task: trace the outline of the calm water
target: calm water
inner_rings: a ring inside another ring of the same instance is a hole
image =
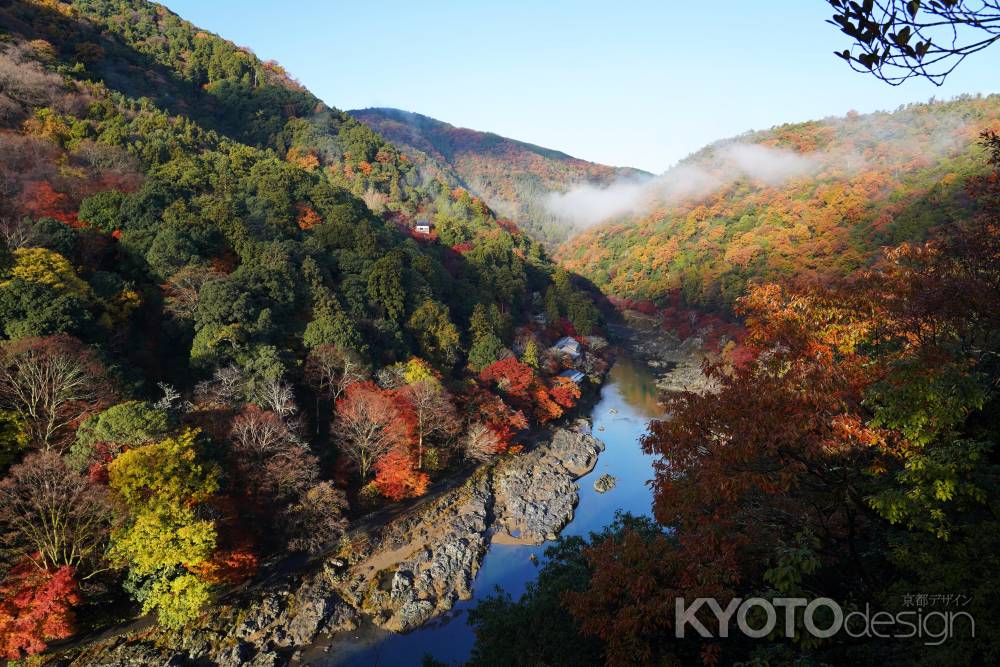
[[[646,482],[652,477],[651,458],[643,454],[637,443],[650,419],[662,414],[655,400],[654,376],[645,365],[627,358],[620,358],[611,370],[609,381],[602,387],[601,398],[592,411],[593,433],[607,445],[594,470],[579,480],[580,500],[573,519],[562,532],[568,535],[585,535],[610,523],[619,508],[637,514],[650,514],[651,494]],[[388,667],[419,665],[423,656],[429,654],[438,660],[451,664],[462,664],[469,658],[474,642],[474,635],[466,620],[466,611],[475,606],[479,598],[489,596],[498,585],[516,599],[524,592],[526,584],[537,576],[537,567],[530,559],[531,553],[541,558],[546,546],[491,545],[474,584],[473,598],[456,604],[450,612],[407,634],[392,634],[373,626],[364,627],[355,636],[336,639],[327,653],[309,653],[306,661],[313,665],[370,666]],[[594,480],[606,472],[617,478],[617,485],[609,492],[600,495],[593,488]]]

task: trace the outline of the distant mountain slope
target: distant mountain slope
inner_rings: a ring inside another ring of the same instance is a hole
[[[112,624],[157,611],[164,651],[155,657],[135,642],[135,664],[259,662],[272,653],[262,645],[230,657],[179,647],[174,629],[244,616],[227,601],[226,592],[289,554],[337,549],[349,518],[425,492],[433,482],[467,466],[462,446],[476,432],[477,461],[507,452],[523,429],[559,418],[582,394],[557,376],[562,364],[545,351],[562,335],[590,335],[600,316],[588,295],[550,261],[544,247],[450,179],[424,180],[411,160],[370,128],[318,99],[280,68],[146,0],[0,0],[0,592],[0,647],[14,661],[74,633],[92,638]],[[441,417],[440,437],[432,435],[418,391]],[[76,664],[113,664],[119,659],[85,649]],[[533,354],[534,367],[507,355],[514,347]],[[420,231],[415,223],[432,219],[436,227]]]
[[[347,112],[402,149],[430,175],[445,175],[460,182],[500,214],[510,217],[528,232],[545,241],[559,241],[569,237],[570,227],[559,221],[542,204],[542,198],[552,192],[563,192],[580,183],[604,185],[621,178],[645,178],[651,176],[646,172],[631,168],[613,167],[581,160],[561,152],[493,134],[455,126],[420,114],[391,108],[370,108]]]
[[[971,207],[963,185],[969,175],[986,172],[986,160],[978,138],[984,128],[1000,129],[1000,95],[900,107],[894,112],[856,115],[781,126],[710,145],[647,185],[642,200],[631,203],[636,213],[585,231],[560,247],[556,254],[566,268],[583,274],[609,294],[637,299],[661,300],[679,291],[687,305],[729,308],[751,279],[791,277],[819,279],[847,275],[878,260],[881,247],[924,238],[929,230],[966,217]]]
[[[407,323],[428,302],[464,336],[476,304],[494,305],[518,319],[526,317],[536,293],[545,293],[556,270],[541,246],[448,179],[423,182],[411,160],[367,126],[316,98],[274,62],[262,62],[252,52],[196,27],[160,5],[140,0],[0,2],[0,228],[5,247],[43,247],[60,253],[87,280],[116,298],[139,289],[144,299],[129,317],[93,300],[72,300],[73,314],[34,311],[43,298],[0,301],[0,335],[69,333],[90,341],[109,342],[105,330],[116,325],[115,354],[143,355],[146,387],[164,378],[181,387],[231,362],[249,366],[263,349],[280,357],[273,369],[297,371],[310,341],[340,339],[384,364],[421,352],[418,331]],[[162,319],[157,308],[196,273],[194,297],[219,286],[255,295],[240,312],[220,313],[217,322],[193,307],[181,317]],[[455,340],[444,366],[461,361],[470,342]],[[436,221],[435,233],[412,238],[414,221]],[[157,338],[172,344],[150,352],[134,341]],[[259,284],[261,270],[269,273],[266,291]],[[151,331],[160,324],[175,331]]]

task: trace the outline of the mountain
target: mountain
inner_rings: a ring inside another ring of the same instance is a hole
[[[535,237],[550,243],[566,240],[573,230],[572,225],[556,216],[543,203],[549,193],[562,193],[580,184],[607,185],[621,179],[641,180],[652,176],[646,172],[628,167],[612,167],[579,159],[558,151],[503,137],[492,133],[457,127],[421,114],[390,108],[369,108],[347,112],[351,116],[364,123],[399,147],[430,177],[442,176],[459,182],[500,214],[508,217]]]
[[[230,313],[211,323],[187,320],[182,338],[194,336],[191,362],[211,369],[233,356],[216,348],[224,331],[239,332],[237,348],[272,345],[283,351],[319,312],[333,311],[381,362],[416,352],[414,336],[406,330],[406,321],[426,299],[445,306],[453,323],[464,327],[476,303],[503,303],[503,310],[519,318],[531,305],[531,294],[546,291],[554,268],[538,245],[512,225],[500,222],[488,207],[447,178],[423,183],[417,169],[396,147],[364,125],[314,97],[280,67],[188,23],[161,6],[136,0],[82,0],[72,3],[5,3],[0,6],[3,31],[3,159],[0,171],[5,193],[1,214],[8,222],[56,220],[63,228],[45,227],[57,236],[93,237],[103,244],[100,257],[80,256],[84,244],[77,238],[42,244],[67,252],[85,281],[99,273],[108,284],[134,285],[157,292],[157,299],[145,298],[141,310],[171,292],[178,272],[195,268],[229,279],[266,268],[288,278],[283,285],[268,285],[243,314]],[[43,322],[37,332],[85,334],[83,320],[70,323]],[[411,241],[414,220],[430,218],[437,222],[433,238]],[[6,317],[8,335],[32,315],[19,306]],[[383,269],[395,295],[376,287],[374,274]],[[88,305],[89,321],[100,322],[108,310]],[[318,275],[305,280],[302,264],[317,267]],[[167,365],[180,374],[190,369],[186,363]]]
[[[779,126],[766,131],[753,132],[706,147],[647,185],[629,206],[631,212],[587,230],[562,245],[555,254],[565,267],[584,275],[610,295],[663,302],[676,295],[687,305],[728,310],[752,280],[789,278],[818,281],[851,274],[878,261],[882,247],[923,240],[932,231],[967,216],[971,204],[963,186],[969,177],[988,171],[979,133],[1000,126],[1000,95],[903,106],[897,110]]]
[[[590,333],[597,323],[597,308],[536,242],[447,175],[426,181],[405,154],[375,131],[315,97],[281,68],[144,0],[0,1],[0,534],[0,645],[11,660],[42,650],[49,641],[155,610],[163,627],[188,625],[214,597],[253,577],[259,563],[296,552],[317,553],[338,545],[348,519],[425,492],[433,480],[509,450],[522,430],[560,417],[580,395],[580,388],[557,377],[560,359],[545,352],[561,335]],[[532,351],[526,364],[511,356],[510,350]],[[417,231],[416,221],[434,220],[430,233]]]

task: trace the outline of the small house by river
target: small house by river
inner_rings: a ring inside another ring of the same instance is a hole
[[[574,383],[579,385],[581,381],[585,378],[585,374],[579,370],[573,369],[568,369],[561,372],[558,377],[565,378],[569,380]]]
[[[579,342],[573,338],[568,336],[560,339],[552,348],[557,352],[568,356],[575,362],[581,355],[582,350]]]

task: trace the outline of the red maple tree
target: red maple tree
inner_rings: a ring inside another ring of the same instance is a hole
[[[553,400],[559,405],[568,409],[574,407],[581,394],[579,386],[575,383],[567,378],[561,377],[555,377],[553,381],[552,387],[550,392]]]
[[[422,496],[426,491],[430,481],[427,474],[417,469],[415,459],[405,448],[398,447],[393,449],[378,460],[374,466],[376,473],[374,482],[375,486],[382,495],[394,501]]]
[[[508,405],[500,396],[477,384],[463,394],[462,399],[465,414],[470,421],[479,421],[485,423],[497,431],[506,430],[512,434],[528,427],[528,421],[523,412]]]
[[[542,424],[563,415],[563,406],[557,402],[548,388],[532,367],[519,361],[512,356],[493,363],[482,370],[479,377],[485,383],[495,386],[498,391],[509,399],[514,406],[531,413]],[[561,400],[569,400],[572,390],[564,389],[559,392]]]
[[[76,216],[75,208],[69,196],[55,190],[48,181],[33,181],[25,185],[19,197],[20,208],[28,215],[33,218],[50,217],[73,227],[81,226]]]
[[[340,445],[341,450],[360,472],[362,479],[366,479],[374,463],[395,448],[408,445],[413,439],[411,420],[407,419],[391,392],[383,390],[371,381],[355,383],[347,387],[342,397],[336,401],[336,418],[331,428],[332,433]]]
[[[0,650],[10,660],[18,660],[26,655],[38,653],[46,649],[47,642],[71,636],[75,630],[75,620],[72,608],[81,602],[74,570],[71,566],[64,566],[52,571],[38,567],[32,559],[25,557],[10,571],[0,586]]]

